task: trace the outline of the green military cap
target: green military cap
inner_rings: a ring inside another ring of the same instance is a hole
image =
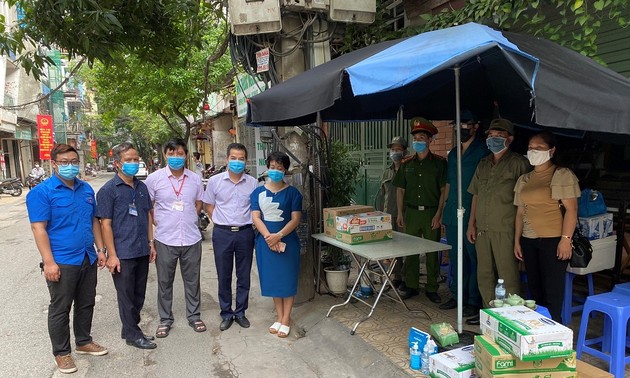
[[[420,117],[415,118],[411,119],[411,135],[415,134],[419,132],[424,132],[428,134],[432,137],[438,133],[438,129],[428,120],[424,118]]]
[[[391,143],[390,143],[386,146],[389,148],[391,148],[393,144],[397,144],[402,146],[405,150],[406,149],[408,148],[408,144],[406,140],[402,137],[401,136],[397,136],[392,138]]]
[[[500,118],[498,118],[491,121],[488,131],[486,131],[486,135],[490,130],[498,130],[505,131],[512,135],[514,134],[514,126],[512,122],[506,119]]]

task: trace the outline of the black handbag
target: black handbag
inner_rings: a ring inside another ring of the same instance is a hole
[[[570,261],[570,267],[575,268],[586,268],[591,260],[593,251],[592,246],[590,242],[586,237],[582,235],[577,226],[576,227],[573,236],[571,240],[572,248],[572,253]]]

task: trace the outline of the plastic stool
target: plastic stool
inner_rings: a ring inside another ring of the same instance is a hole
[[[615,285],[612,291],[613,292],[630,296],[630,282],[626,283],[620,284]]]
[[[626,345],[626,330],[628,321],[630,318],[630,296],[611,292],[602,294],[590,296],[586,299],[583,310],[576,351],[579,360],[583,352],[587,353],[609,363],[609,372],[616,377],[623,377],[625,374],[625,365],[630,363],[630,356],[626,357],[625,351]],[[611,322],[611,327],[604,329],[603,335],[592,339],[586,340],[586,335],[588,328],[589,314],[594,311],[603,313]],[[610,354],[606,354],[605,337],[610,341]],[[602,350],[595,349],[589,345],[602,343]]]
[[[562,322],[566,327],[571,323],[572,319],[572,314],[583,309],[584,298],[578,297],[573,298],[573,282],[576,274],[569,272],[565,272],[565,278],[564,299],[562,311]],[[594,294],[594,288],[592,274],[588,272],[587,276],[588,288],[588,295],[591,296]],[[578,306],[573,306],[574,301],[580,303]]]

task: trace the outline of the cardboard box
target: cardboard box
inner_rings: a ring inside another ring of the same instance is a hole
[[[546,373],[539,375],[544,376],[548,373],[569,373],[569,375],[575,375],[576,369],[576,356],[574,351],[569,357],[551,358],[539,360],[526,361],[522,361],[504,350],[487,335],[477,335],[474,341],[476,365],[483,364],[482,368],[491,376],[498,375],[502,377],[506,374],[530,374],[527,376],[536,376],[531,373]]]
[[[341,232],[353,234],[357,233],[392,229],[392,219],[390,214],[379,211],[370,212],[346,215],[336,217],[336,230]]]
[[[365,243],[370,242],[374,242],[388,240],[392,239],[393,235],[393,230],[383,230],[381,231],[377,231],[360,233],[352,234],[344,233],[337,231],[335,237],[338,240],[344,243],[352,245]]]
[[[590,240],[601,239],[612,235],[613,229],[613,213],[607,213],[599,215],[590,217],[581,217],[577,219],[579,219],[578,226],[581,233]]]
[[[592,240],[591,243],[593,250],[593,254],[592,259],[586,268],[573,268],[569,266],[567,267],[567,271],[579,275],[583,275],[608,269],[612,269],[615,265],[616,247],[617,236],[613,235],[602,239]]]
[[[475,366],[476,377],[481,378],[578,378],[578,372],[576,371],[553,371],[525,372],[521,371],[507,372],[498,372],[494,374],[480,361],[476,359]],[[582,378],[581,373],[579,377]]]
[[[577,371],[580,378],[613,378],[612,374],[591,365],[583,361],[579,360],[577,362]]]
[[[324,232],[327,236],[335,238],[337,233],[335,224],[337,216],[341,216],[345,215],[362,213],[367,212],[374,211],[374,208],[371,206],[359,205],[352,205],[348,206],[329,208],[324,208],[323,210]]]
[[[524,306],[513,306],[509,307],[481,309],[480,314],[480,324],[482,333],[489,336],[504,349],[519,359],[526,361],[539,360],[548,358],[569,357],[573,352],[573,331],[566,327]]]
[[[429,369],[431,377],[450,378],[466,378],[470,377],[474,374],[475,368],[474,345],[471,345],[436,354],[430,356],[429,363]]]

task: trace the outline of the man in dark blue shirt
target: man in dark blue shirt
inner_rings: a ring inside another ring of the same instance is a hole
[[[139,168],[139,155],[131,143],[124,142],[113,149],[114,165],[118,173],[100,189],[97,195],[97,217],[101,219],[103,237],[108,253],[107,266],[112,275],[117,294],[119,313],[122,324],[121,336],[127,344],[142,349],[153,349],[157,347],[150,336],[145,336],[139,326],[141,310],[144,304],[149,265],[155,259],[156,253],[153,242],[152,218],[151,214],[152,204],[146,185],[134,177]]]
[[[30,191],[26,198],[26,203],[32,230],[36,244],[42,258],[44,275],[46,279],[51,299],[48,311],[48,329],[56,365],[61,373],[70,373],[78,371],[71,355],[69,320],[69,313],[74,302],[74,315],[73,324],[77,354],[101,355],[107,354],[108,350],[92,341],[91,332],[97,280],[97,265],[101,268],[105,266],[106,260],[100,225],[95,215],[96,206],[93,189],[83,181],[76,179],[79,169],[79,156],[75,148],[66,144],[58,144],[51,152],[51,158],[54,175]],[[95,243],[99,253],[93,248]]]

